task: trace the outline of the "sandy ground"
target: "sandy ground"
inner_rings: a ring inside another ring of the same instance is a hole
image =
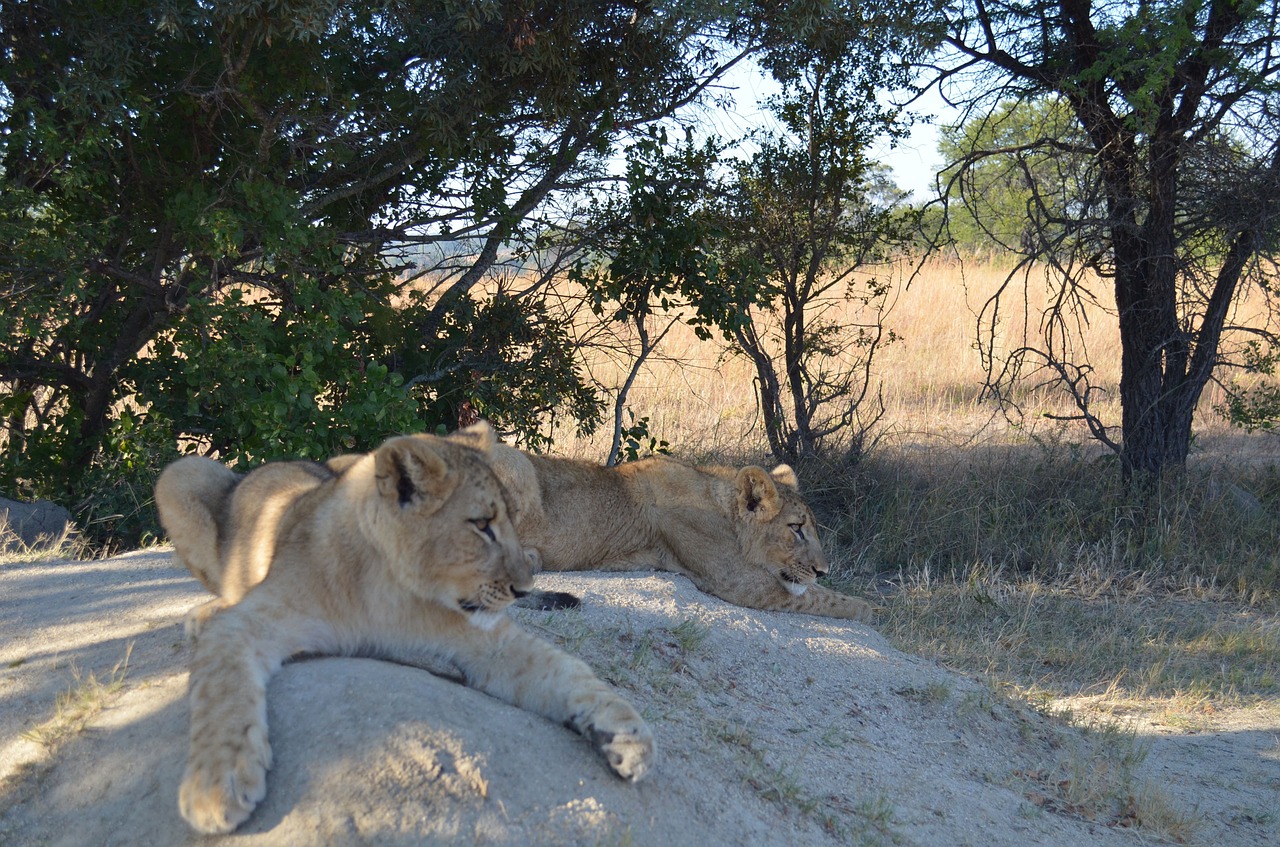
[[[580,593],[585,606],[572,612],[514,612],[526,626],[583,657],[641,708],[659,739],[661,757],[656,772],[639,786],[621,783],[583,740],[564,728],[419,669],[370,659],[324,658],[289,663],[270,684],[269,715],[275,757],[266,800],[236,834],[225,839],[193,837],[176,811],[176,794],[186,752],[186,647],[181,616],[204,597],[197,583],[159,549],[103,561],[0,565],[0,845],[165,845],[234,843],[248,845],[697,845],[1128,845],[1160,842],[1119,804],[1071,808],[1060,790],[1091,742],[1079,732],[1005,700],[982,684],[892,649],[872,628],[817,618],[741,609],[701,594],[685,579],[666,575],[544,574],[542,586]],[[1155,790],[1197,824],[1191,841],[1223,847],[1280,843],[1280,709],[1260,708],[1193,735],[1154,726],[1139,727],[1146,756],[1133,780],[1134,790]],[[31,730],[72,722],[55,716],[59,693],[108,680],[127,654],[122,687],[98,697],[102,710],[54,744],[31,741]]]

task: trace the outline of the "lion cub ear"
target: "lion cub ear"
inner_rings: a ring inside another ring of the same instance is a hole
[[[775,482],[786,486],[798,492],[799,486],[798,478],[795,472],[791,466],[787,464],[779,464],[769,474]]]
[[[483,419],[469,426],[456,431],[448,436],[449,439],[487,454],[491,452],[497,441],[496,435],[490,424]]]
[[[457,484],[456,475],[451,471],[448,463],[436,447],[432,445],[430,436],[402,436],[389,439],[375,452],[375,478],[379,493],[384,499],[394,502],[402,509],[426,505],[432,512],[452,493]]]
[[[761,522],[771,521],[781,510],[781,501],[774,479],[761,468],[756,466],[748,466],[739,470],[736,479],[738,508],[741,513]]]

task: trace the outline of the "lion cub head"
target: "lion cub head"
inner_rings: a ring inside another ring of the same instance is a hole
[[[829,566],[818,537],[816,521],[812,512],[800,496],[796,474],[790,466],[783,464],[768,472],[758,466],[748,466],[739,470],[736,477],[735,517],[741,545],[748,562],[761,566],[773,573],[790,594],[801,595],[820,576],[827,573]]]
[[[533,588],[533,564],[518,543],[507,494],[491,470],[487,458],[496,439],[488,424],[483,422],[443,438],[427,435],[392,437],[365,459],[372,462],[373,492],[365,499],[361,524],[371,543],[380,549],[395,580],[410,593],[464,613],[472,624],[486,629],[497,622],[506,606]]]

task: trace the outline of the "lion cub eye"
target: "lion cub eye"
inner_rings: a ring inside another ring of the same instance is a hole
[[[492,541],[496,541],[496,537],[491,526],[492,518],[478,518],[469,520],[476,529]]]
[[[804,532],[803,534],[804,521],[797,523],[793,523],[788,525],[799,540],[804,540]]]

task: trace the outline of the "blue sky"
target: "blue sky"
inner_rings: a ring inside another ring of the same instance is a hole
[[[902,189],[910,191],[917,202],[935,197],[935,176],[942,163],[938,150],[938,123],[950,119],[950,110],[932,89],[913,107],[912,112],[919,120],[909,136],[891,147],[886,143],[876,151],[882,162],[890,167],[896,184]],[[717,112],[709,116],[717,131],[726,137],[733,137],[752,127],[772,122],[770,116],[763,112],[759,103],[777,89],[772,80],[752,63],[743,63],[726,75],[724,89],[732,90],[735,107],[729,111]]]

